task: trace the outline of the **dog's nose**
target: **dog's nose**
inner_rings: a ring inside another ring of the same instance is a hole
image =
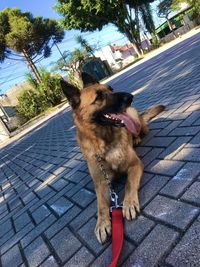
[[[129,105],[132,103],[133,99],[133,95],[128,93],[122,93],[123,95],[123,101]]]

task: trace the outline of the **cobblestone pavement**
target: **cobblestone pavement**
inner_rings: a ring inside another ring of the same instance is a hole
[[[135,93],[135,106],[141,111],[150,106],[157,103],[163,103],[167,106],[166,110],[150,124],[151,130],[137,150],[145,165],[145,170],[140,189],[141,215],[133,222],[125,222],[125,242],[119,266],[128,267],[135,266],[139,267],[164,266],[180,267],[185,266],[200,266],[200,138],[200,33],[190,38],[146,62],[132,69],[110,82],[115,88]],[[75,130],[69,110],[64,110],[25,136],[0,151],[0,238],[1,260],[0,264],[4,267],[31,266],[46,266],[84,267],[88,266],[99,267],[107,266],[111,258],[111,246],[110,241],[101,247],[93,233],[96,220],[96,198],[86,164],[77,145],[75,137]],[[115,185],[118,191],[122,192],[123,183]]]

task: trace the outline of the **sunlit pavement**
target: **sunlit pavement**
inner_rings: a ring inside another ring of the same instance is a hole
[[[141,111],[152,105],[161,103],[166,105],[166,110],[150,124],[151,131],[137,150],[145,165],[145,169],[140,191],[141,214],[134,222],[125,222],[125,242],[119,266],[128,267],[172,266],[176,267],[189,266],[200,266],[200,149],[200,33],[199,33],[126,72],[108,83],[118,90],[123,90],[135,94],[134,105]],[[96,199],[92,183],[84,160],[76,143],[75,132],[69,107],[16,141],[1,149],[0,154],[0,233],[1,265],[9,267],[26,266],[47,266],[84,267],[89,266],[98,267],[107,266],[111,259],[111,246],[110,241],[102,246],[97,241],[93,232],[96,221]],[[123,184],[117,184],[116,189],[122,193]]]

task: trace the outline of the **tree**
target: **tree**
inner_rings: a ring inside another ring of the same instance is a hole
[[[87,55],[88,53],[88,57],[90,55],[94,57],[95,57],[94,52],[95,49],[90,45],[89,44],[86,39],[84,39],[81,35],[77,35],[79,36],[75,36],[77,37],[75,38],[77,43],[81,45],[81,46],[85,51]]]
[[[151,3],[147,3],[140,6],[140,10],[143,22],[147,30],[152,36],[152,42],[154,45],[158,45],[159,42],[157,36],[154,22],[153,18],[152,11],[150,4]]]
[[[181,9],[183,4],[187,4],[189,8],[190,7],[191,7],[193,12],[193,19],[195,19],[197,23],[200,23],[200,0],[173,0],[171,6],[172,10],[179,10]]]
[[[174,0],[164,0],[160,2],[158,6],[158,16],[162,18],[165,18],[167,20],[169,27],[173,34],[175,38],[177,37],[173,28],[172,22],[170,21],[169,17],[170,13],[174,10],[171,8],[173,1]]]
[[[77,29],[83,31],[89,31],[100,30],[106,25],[110,23],[114,24],[118,29],[122,33],[126,36],[133,45],[136,51],[139,56],[141,55],[140,24],[140,6],[147,3],[153,2],[153,0],[123,0],[119,1],[113,0],[108,1],[106,0],[93,0],[91,4],[91,0],[57,0],[57,4],[54,8],[63,16],[62,23],[63,27],[67,29]]]
[[[73,84],[81,88],[82,84],[81,83],[81,75],[84,64],[91,58],[95,58],[94,51],[95,53],[95,48],[90,45],[81,35],[79,35],[75,38],[77,43],[81,45],[80,49],[75,48],[72,52],[66,51],[62,54],[62,57],[55,63],[56,62],[51,63],[54,64],[52,71],[58,71],[56,70],[66,71],[68,75],[68,80]]]
[[[0,62],[2,62],[7,58],[18,60],[25,59],[32,72],[33,72],[38,81],[40,81],[41,77],[39,72],[36,67],[36,63],[43,58],[49,57],[51,53],[51,49],[54,43],[58,43],[62,41],[64,37],[64,31],[58,24],[55,20],[49,19],[44,19],[41,17],[36,17],[34,18],[32,14],[27,12],[23,12],[19,9],[15,8],[10,9],[8,8],[0,12]]]

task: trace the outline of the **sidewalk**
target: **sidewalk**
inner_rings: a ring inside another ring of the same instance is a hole
[[[200,32],[188,39],[157,56],[131,69],[109,82],[128,92],[136,93],[134,99],[134,105],[141,111],[152,105],[162,103],[166,105],[166,110],[150,123],[151,132],[136,149],[145,166],[139,194],[141,213],[136,220],[129,222],[125,220],[125,240],[119,267],[200,267],[200,121]],[[1,148],[0,153],[0,267],[48,267],[107,267],[111,259],[111,245],[110,241],[103,246],[98,243],[94,234],[94,229],[96,222],[96,198],[92,182],[85,162],[76,141],[75,132],[70,110],[66,108],[56,114],[13,142]],[[124,181],[116,184],[116,188],[122,197]]]
[[[138,66],[139,66],[145,62],[158,55],[177,44],[178,44],[200,32],[200,28],[199,27],[194,29],[180,37],[174,40],[151,52],[144,56],[144,58],[138,62],[113,75],[107,79],[101,82],[103,83],[107,83],[118,77],[123,74],[132,69]],[[4,140],[6,141],[0,142],[0,149],[8,144],[9,144],[16,140],[25,134],[32,130],[39,125],[50,118],[64,109],[68,106],[67,102],[62,108],[54,110],[54,111],[47,114],[43,117],[38,119],[37,122],[24,130],[20,131],[21,132],[17,134],[9,139]]]

